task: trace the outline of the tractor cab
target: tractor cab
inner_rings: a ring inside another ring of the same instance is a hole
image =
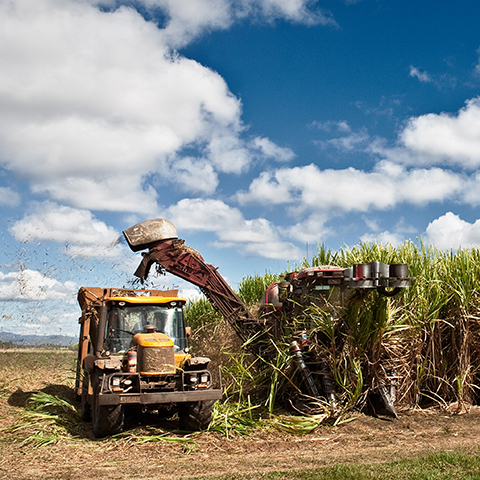
[[[145,333],[150,330],[163,334],[172,340],[175,353],[182,352],[187,348],[187,341],[183,310],[186,299],[175,297],[115,297],[107,299],[108,311],[105,337],[104,350],[114,354],[123,353],[129,349],[134,335]]]

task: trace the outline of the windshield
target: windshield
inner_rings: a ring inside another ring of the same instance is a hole
[[[155,326],[157,332],[165,333],[174,343],[174,348],[175,352],[186,349],[186,343],[183,310],[181,307],[173,307],[158,305],[133,305],[126,304],[123,306],[114,306],[110,311],[108,318],[106,341],[105,348],[113,353],[118,353],[126,351],[129,347],[134,334],[144,332],[144,326],[148,324]]]

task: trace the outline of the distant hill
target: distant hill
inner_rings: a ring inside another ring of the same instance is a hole
[[[23,346],[31,346],[54,345],[67,347],[73,345],[78,342],[78,338],[62,335],[24,335],[7,332],[0,332],[0,342],[11,342],[16,345]]]

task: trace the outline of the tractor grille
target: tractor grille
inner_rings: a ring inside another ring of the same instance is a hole
[[[138,369],[141,374],[151,375],[156,374],[173,374],[176,372],[174,352],[174,346],[152,347],[142,347],[138,346]]]

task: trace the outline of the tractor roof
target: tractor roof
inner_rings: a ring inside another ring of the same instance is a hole
[[[184,303],[187,301],[186,298],[176,297],[151,296],[139,296],[137,297],[111,297],[107,298],[107,301],[119,301],[127,303],[136,304],[168,304],[172,302],[177,302]]]

